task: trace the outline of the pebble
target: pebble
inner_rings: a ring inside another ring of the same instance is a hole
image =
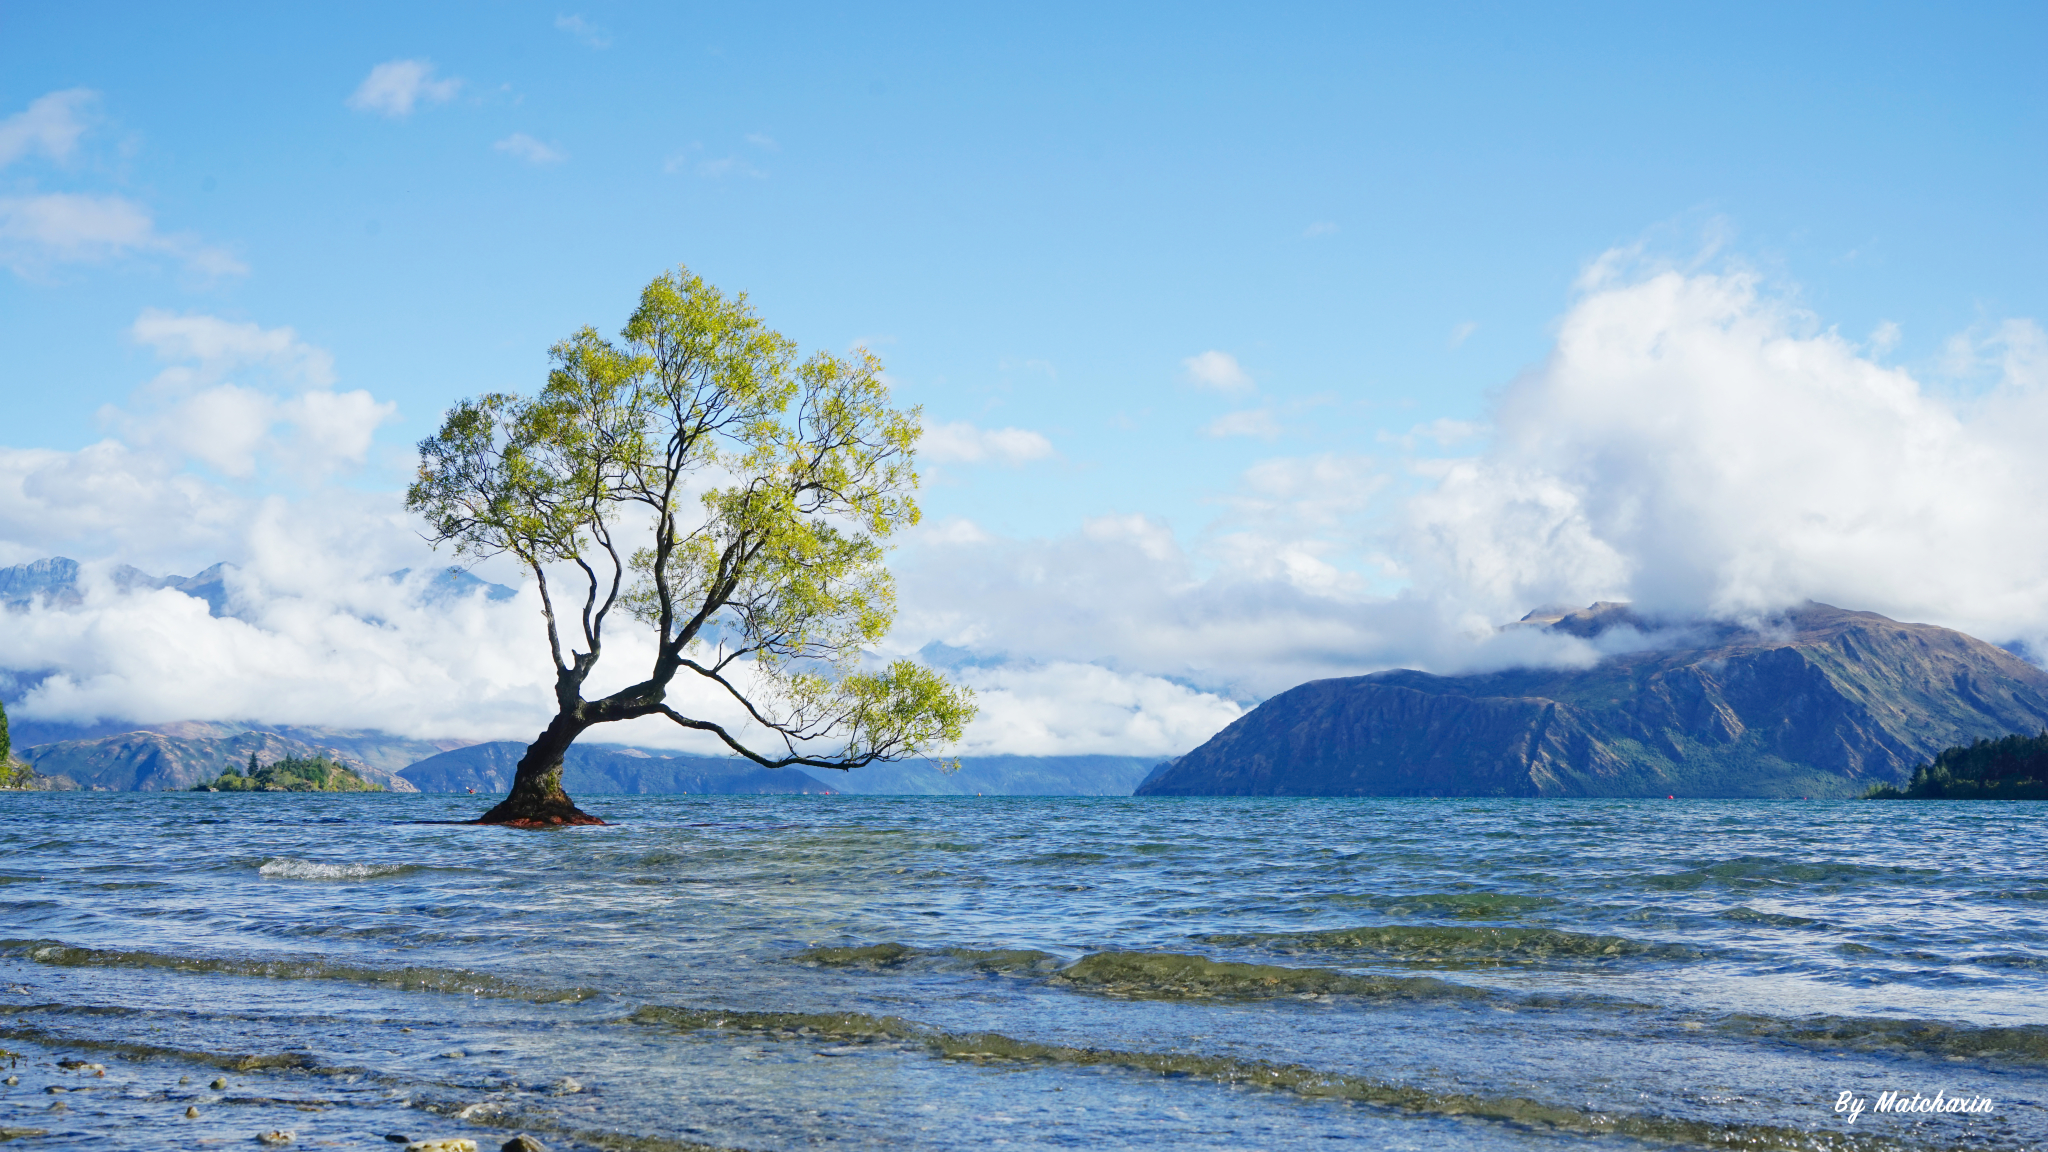
[[[583,1092],[583,1085],[571,1077],[565,1077],[555,1082],[553,1086],[555,1092],[559,1094],[573,1094]]]
[[[218,1078],[211,1083],[210,1087],[214,1090],[223,1090],[228,1087],[228,1083],[225,1078]]]
[[[67,1110],[67,1106],[65,1102],[60,1100],[52,1104],[48,1107],[47,1111],[52,1112],[63,1112]]]
[[[190,1076],[181,1076],[178,1081],[178,1085],[185,1085],[190,1083]]]
[[[196,1106],[189,1106],[185,1111],[185,1117],[188,1119],[199,1119],[200,1113]]]
[[[105,1067],[101,1064],[72,1059],[68,1060],[61,1060],[57,1063],[60,1068],[100,1077],[105,1077]]]
[[[19,1077],[11,1075],[4,1080],[4,1083],[8,1086],[15,1086],[19,1084]]]
[[[535,1137],[522,1133],[513,1137],[501,1146],[501,1152],[547,1152],[545,1144]]]
[[[44,1088],[45,1094],[61,1094],[70,1091],[67,1088],[56,1085],[49,1085]]]
[[[466,1057],[466,1052],[459,1050],[451,1050],[439,1054],[440,1058],[453,1059],[461,1059]]]
[[[388,1134],[383,1138],[389,1142],[405,1144],[410,1144],[412,1141],[410,1137],[402,1134]]]
[[[295,1138],[295,1132],[291,1130],[274,1130],[259,1134],[256,1138],[260,1143],[270,1146],[280,1146],[291,1143]]]

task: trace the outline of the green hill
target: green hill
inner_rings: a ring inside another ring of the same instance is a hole
[[[253,753],[246,772],[232,768],[212,780],[193,785],[192,791],[218,792],[365,792],[386,790],[380,785],[371,782],[334,760],[323,756],[305,757],[289,757],[260,768]]]
[[[2035,737],[2015,735],[1996,740],[1981,739],[1969,745],[1949,748],[1915,769],[1909,782],[1902,788],[1882,784],[1871,789],[1865,797],[1873,799],[1945,799],[2048,800],[2048,730]]]

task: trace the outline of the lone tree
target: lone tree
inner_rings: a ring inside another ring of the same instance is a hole
[[[577,808],[560,786],[564,755],[578,736],[595,725],[657,715],[714,737],[755,764],[845,769],[922,754],[958,737],[974,711],[971,694],[909,660],[873,671],[864,658],[895,616],[893,582],[882,562],[888,537],[918,520],[914,450],[920,432],[917,410],[892,409],[877,357],[797,356],[794,342],[764,326],[741,294],[730,298],[685,269],[650,282],[616,344],[588,327],[553,347],[547,384],[537,397],[488,394],[450,408],[439,434],[421,442],[418,478],[408,491],[408,507],[430,520],[432,540],[474,559],[510,553],[538,582],[555,669],[556,716],[519,761],[510,794],[480,822],[532,827],[603,822]],[[616,608],[652,628],[657,643],[645,679],[597,699],[584,699],[583,688],[603,655],[605,630]],[[730,702],[745,721],[732,727],[669,705],[671,683],[684,672]],[[567,576],[568,592],[557,592],[550,575]]]

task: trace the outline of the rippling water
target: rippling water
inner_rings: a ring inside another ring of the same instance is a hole
[[[523,1130],[558,1148],[966,1148],[980,1145],[1293,1149],[1347,1140],[1378,1148],[1754,1147],[2045,1147],[2048,1134],[2048,805],[1958,803],[756,797],[600,797],[586,804],[618,824],[544,834],[431,823],[475,815],[482,798],[417,796],[7,794],[0,1044],[20,1058],[0,1096],[0,1128],[45,1131],[23,1147],[161,1148],[247,1145],[261,1131],[291,1129],[297,1146],[387,1148],[386,1137],[468,1136],[488,1148]],[[1874,1105],[1884,1091],[1993,1101],[1985,1113],[1839,1113],[1843,1092]]]

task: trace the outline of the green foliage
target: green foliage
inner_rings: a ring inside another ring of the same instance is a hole
[[[0,788],[17,789],[29,787],[35,779],[33,768],[26,763],[15,760],[11,752],[11,738],[4,703],[0,701]]]
[[[729,297],[684,269],[650,282],[616,342],[587,327],[553,347],[547,385],[532,398],[499,393],[457,403],[436,435],[420,443],[420,467],[407,504],[430,522],[434,539],[473,559],[510,553],[537,577],[556,669],[558,708],[572,729],[659,713],[688,728],[709,732],[758,764],[845,767],[921,754],[958,738],[974,711],[971,693],[912,661],[874,668],[869,653],[890,627],[896,608],[893,580],[883,563],[890,536],[918,521],[914,451],[921,429],[918,409],[892,409],[880,361],[868,352],[798,358],[796,343],[763,325],[742,294]],[[584,701],[581,688],[602,653],[603,627],[615,607],[652,629],[659,643],[646,679],[600,700]],[[673,677],[686,671],[715,685],[783,746],[772,754],[757,753],[718,723],[676,712],[665,701]],[[567,572],[581,609],[565,621],[552,581]]]
[[[247,775],[242,774],[232,765],[214,780],[194,785],[192,791],[219,792],[356,792],[383,791],[382,786],[368,781],[336,761],[324,756],[283,758],[266,767],[258,767],[257,757],[252,752]]]
[[[1866,799],[2048,799],[2048,730],[2035,737],[2015,735],[1996,740],[1981,739],[1970,745],[1949,748],[1916,768],[1905,789],[1887,785],[1876,785],[1865,794]]]

